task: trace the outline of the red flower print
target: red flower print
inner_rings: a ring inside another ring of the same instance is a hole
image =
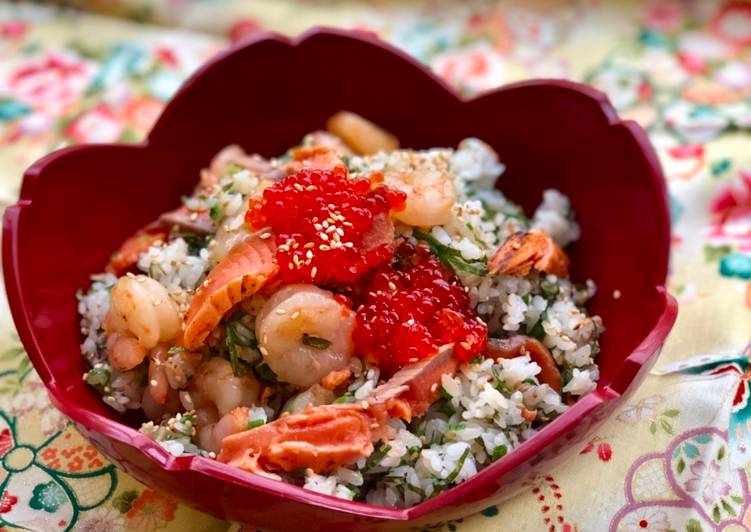
[[[127,517],[129,524],[133,529],[145,532],[149,532],[163,527],[169,522],[173,520],[177,505],[173,500],[167,498],[152,490],[147,489],[134,501],[132,507],[127,513]]]
[[[596,446],[596,452],[598,459],[604,462],[608,462],[611,460],[613,453],[612,447],[600,437],[595,437],[587,443],[587,444],[580,452],[580,454],[588,454],[595,450],[595,444]]]
[[[612,457],[613,452],[611,447],[608,443],[604,442],[598,445],[597,450],[597,454],[599,459],[604,462],[608,462]]]
[[[0,22],[0,37],[10,40],[14,40],[21,39],[27,32],[28,26],[25,22],[18,20],[9,20],[11,21]]]
[[[12,508],[18,501],[18,497],[10,494],[5,490],[0,498],[0,513],[6,513],[10,512]]]
[[[94,67],[92,63],[70,52],[58,53],[53,52],[26,61],[16,68],[12,70],[6,82],[7,89],[11,96],[32,107],[37,108],[52,114],[61,114],[65,112],[79,100],[94,73]]]
[[[13,446],[13,441],[12,436],[9,429],[5,427],[0,433],[0,457],[4,456]]]
[[[260,31],[262,27],[256,20],[249,18],[241,18],[232,24],[228,32],[228,36],[231,42],[235,43],[243,39],[253,35]]]
[[[739,46],[746,46],[751,45],[751,3],[741,0],[726,2],[713,19],[711,23],[711,28],[714,34],[729,43]]]

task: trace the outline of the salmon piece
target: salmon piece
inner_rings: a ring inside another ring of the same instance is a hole
[[[269,161],[257,154],[248,155],[239,145],[229,145],[221,150],[212,160],[209,167],[202,170],[199,188],[210,188],[216,185],[218,181],[228,170],[231,164],[246,169],[265,178],[274,180],[281,179],[286,173],[280,168],[276,167]]]
[[[294,160],[284,165],[284,169],[289,173],[295,173],[305,168],[325,170],[331,170],[336,167],[344,165],[342,160],[335,150],[330,147],[324,146],[312,146],[310,147],[299,147],[289,150]]]
[[[171,227],[175,226],[179,229],[187,232],[200,234],[204,235],[213,233],[216,229],[214,222],[211,218],[208,210],[196,211],[192,211],[183,205],[177,209],[168,212],[161,215],[159,221],[167,227]]]
[[[357,153],[361,155],[367,155],[374,154],[380,151],[392,151],[399,148],[399,141],[395,136],[372,122],[357,114],[346,111],[340,111],[327,120],[327,130],[341,139]]]
[[[551,353],[539,340],[523,335],[518,335],[505,339],[488,338],[485,356],[492,358],[513,358],[524,355],[529,355],[530,359],[539,365],[542,371],[537,375],[539,382],[547,384],[560,395],[562,384],[560,372]]]
[[[351,371],[347,366],[344,369],[331,371],[330,373],[321,380],[321,386],[328,390],[334,390],[349,379],[351,375]]]
[[[185,326],[183,336],[183,345],[191,351],[201,347],[210,333],[219,323],[225,314],[241,301],[254,294],[279,272],[275,257],[276,247],[272,238],[263,239],[256,235],[249,235],[237,243],[228,253],[211,271],[203,284],[192,298],[185,319]]]
[[[288,472],[300,468],[310,468],[317,473],[330,473],[340,466],[352,463],[361,457],[370,455],[373,451],[370,426],[371,418],[363,412],[359,405],[326,405],[315,407],[309,407],[300,414],[285,415],[266,425],[225,437],[217,460],[254,473],[264,474],[268,471],[281,470]]]
[[[119,277],[132,270],[137,263],[141,254],[145,252],[158,241],[166,241],[169,233],[168,229],[156,222],[146,226],[124,241],[116,252],[111,257],[109,262],[105,268],[105,272],[112,273]]]
[[[512,234],[490,260],[488,268],[490,274],[518,276],[527,276],[532,270],[555,275],[561,278],[568,278],[569,259],[565,253],[551,238],[541,231],[531,231],[526,233],[520,232]]]
[[[371,251],[385,245],[391,245],[394,241],[394,224],[388,213],[380,213],[374,217],[371,227],[363,235],[362,243],[365,250]]]
[[[408,406],[410,415],[408,421],[425,413],[432,403],[440,397],[442,375],[452,375],[458,370],[459,362],[454,356],[453,344],[449,344],[440,348],[438,353],[432,357],[405,367],[397,372],[385,383],[375,388],[366,400],[370,404],[385,403],[389,409],[389,402],[394,413],[406,413],[405,405],[394,400],[399,399]]]

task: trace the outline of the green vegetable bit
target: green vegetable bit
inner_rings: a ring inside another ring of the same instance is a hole
[[[447,478],[446,480],[449,484],[455,481],[462,469],[468,455],[470,451],[469,446],[463,453],[460,458],[456,467]]]
[[[392,448],[389,444],[382,444],[368,459],[365,465],[362,470],[362,473],[366,473],[371,469],[378,466]]]
[[[265,421],[262,419],[254,419],[256,420],[252,420],[248,421],[247,425],[246,430],[250,430],[256,428],[265,424]]]
[[[314,336],[304,333],[302,339],[302,343],[313,348],[321,350],[327,349],[331,344],[332,342],[326,339]]]
[[[493,462],[501,458],[507,454],[508,450],[506,445],[499,445],[493,450],[491,458]]]
[[[462,271],[479,276],[487,275],[488,272],[486,263],[481,261],[470,262],[464,259],[459,251],[443,244],[430,234],[418,230],[414,230],[412,235],[419,240],[426,242],[430,248],[432,253],[443,263],[454,270]]]
[[[86,383],[97,388],[102,388],[106,386],[110,383],[111,377],[111,373],[109,369],[105,368],[94,368],[86,373],[85,377]]]

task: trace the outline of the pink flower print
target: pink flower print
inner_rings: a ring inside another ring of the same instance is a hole
[[[690,467],[690,471],[694,476],[685,482],[684,487],[690,493],[701,494],[703,500],[705,504],[710,505],[717,499],[729,495],[732,487],[722,479],[720,466],[718,462],[713,459],[708,468],[702,460],[696,462]]]
[[[16,99],[34,108],[52,114],[58,115],[67,111],[78,101],[85,90],[94,72],[94,64],[70,52],[51,52],[44,55],[35,57],[24,62],[11,71],[6,80],[0,80],[0,84]]]
[[[627,532],[665,532],[673,528],[670,523],[666,512],[661,509],[645,507],[634,512],[621,522],[617,530]]]
[[[495,88],[503,82],[505,73],[505,65],[500,55],[487,44],[478,44],[464,49],[448,52],[435,58],[433,65],[435,72],[452,85],[464,91],[477,92]]]
[[[642,23],[648,28],[657,31],[670,33],[679,29],[683,22],[686,10],[684,3],[676,0],[653,0],[644,7],[641,15]]]
[[[124,126],[121,118],[112,110],[104,105],[98,105],[77,118],[66,127],[65,132],[66,136],[76,142],[82,143],[86,142],[91,143],[105,143],[117,141],[123,132]]]

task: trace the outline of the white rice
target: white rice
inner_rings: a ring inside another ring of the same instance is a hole
[[[377,443],[375,453],[329,475],[319,475],[310,470],[294,481],[317,493],[395,507],[410,507],[468,478],[533,435],[541,425],[567,410],[561,395],[537,378],[542,368],[525,354],[512,359],[482,359],[463,364],[455,375],[442,376],[442,399],[409,425],[398,419],[389,419],[392,437]],[[518,231],[543,230],[562,247],[579,238],[580,230],[573,217],[569,199],[556,190],[545,190],[540,205],[530,219],[494,186],[505,168],[491,148],[481,140],[468,138],[455,150],[439,148],[421,151],[404,150],[348,159],[352,176],[366,175],[373,171],[426,165],[449,172],[458,198],[448,224],[422,229],[440,244],[453,249],[466,264],[482,267],[510,235]],[[582,306],[595,294],[594,284],[579,286],[554,276],[534,274],[524,277],[480,275],[459,269],[455,272],[467,290],[471,305],[488,327],[489,336],[502,338],[516,333],[537,337],[550,351],[561,371],[564,393],[577,397],[592,391],[600,374],[594,360],[599,350],[598,338],[603,329],[600,318],[587,315]],[[210,209],[219,230],[208,246],[195,251],[182,237],[153,246],[139,258],[138,268],[165,286],[183,313],[191,295],[232,243],[246,232],[243,222],[248,197],[259,192],[263,181],[250,171],[233,169],[224,174],[208,195],[191,197],[184,204],[195,211]],[[145,366],[121,374],[109,367],[101,325],[109,306],[109,290],[117,279],[108,273],[93,277],[89,292],[78,295],[83,337],[82,352],[91,366],[92,383],[102,393],[104,402],[121,412],[139,408],[146,381]],[[157,425],[148,422],[142,429],[172,454],[210,454],[195,445],[191,415],[178,415]],[[380,369],[353,358],[351,381],[339,401],[357,402],[367,398],[380,381]],[[167,364],[169,385],[177,390],[185,410],[193,411],[193,400],[185,388],[195,368],[178,353],[174,353]],[[256,406],[249,409],[248,422],[258,424],[270,422],[285,407]],[[247,314],[239,320],[252,332],[256,313],[266,297],[256,296],[242,305]],[[262,358],[254,347],[236,347],[239,358],[250,364]],[[427,238],[404,224],[396,223],[396,235],[412,239]]]

